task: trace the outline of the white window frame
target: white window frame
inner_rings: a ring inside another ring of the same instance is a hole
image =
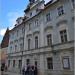
[[[63,43],[68,41],[67,30],[65,29],[63,30],[61,30],[60,33],[61,42]],[[63,32],[66,31],[66,33]],[[62,31],[62,35],[61,33]],[[65,37],[66,35],[66,39]],[[63,40],[63,41],[62,42],[62,40]]]
[[[15,45],[15,52],[17,52],[17,45]]]
[[[47,22],[51,21],[51,17],[50,12],[46,14],[46,22]]]
[[[70,61],[69,56],[65,56],[64,58],[63,56],[63,69],[70,69]]]
[[[31,25],[33,24],[29,23],[28,28],[29,32],[31,29]]]
[[[47,37],[47,46],[51,46],[52,44],[52,34],[48,34]]]
[[[58,16],[60,16],[64,14],[64,9],[63,4],[61,7],[60,5],[57,9],[58,13]]]
[[[53,71],[53,58],[51,57],[47,57],[47,69],[52,69]],[[52,59],[52,61],[48,61],[48,59]],[[50,64],[50,68],[49,66]]]
[[[28,50],[32,49],[31,48],[31,39],[28,39]]]
[[[39,45],[39,39],[37,35],[36,37],[35,35],[35,49],[37,49]],[[36,38],[37,37],[37,40]]]
[[[39,25],[39,20],[37,18],[35,21],[35,27],[38,27]]]

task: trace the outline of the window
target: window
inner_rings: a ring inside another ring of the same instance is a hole
[[[53,61],[52,57],[48,58],[47,59],[47,65],[48,69],[53,69]]]
[[[63,31],[60,31],[61,42],[64,43],[62,42],[67,42],[67,34],[66,30],[61,30]]]
[[[29,30],[31,30],[31,22],[29,25]]]
[[[50,46],[52,45],[52,35],[50,34],[48,35],[47,36],[47,45]]]
[[[11,53],[13,49],[11,45],[10,48],[10,53]]]
[[[30,14],[30,18],[32,15],[32,11]]]
[[[23,49],[23,44],[21,42],[20,47],[20,51],[24,50]]]
[[[36,35],[35,40],[35,47],[37,50],[38,46],[38,37]]]
[[[13,40],[15,35],[14,34],[14,31],[11,36],[12,36],[12,38]]]
[[[12,45],[10,48],[10,51],[12,51]]]
[[[17,51],[17,45],[15,45],[15,51]]]
[[[73,0],[71,0],[72,4],[73,9],[75,6],[75,1]]]
[[[46,16],[46,20],[47,22],[51,20],[50,15],[50,14],[49,12]]]
[[[66,69],[70,69],[70,64],[69,57],[64,57],[63,60],[63,68]]]
[[[8,67],[10,67],[10,60],[8,60]]]
[[[30,59],[27,59],[26,62],[27,65],[31,64],[30,63]]]
[[[18,31],[20,30],[17,30],[17,38],[18,36],[19,31],[18,33]]]
[[[37,61],[35,61],[35,65],[37,68]]]
[[[19,68],[23,67],[22,66],[22,60],[19,60]]]
[[[38,20],[39,19],[35,20],[35,27],[38,27],[39,25]]]
[[[28,39],[28,50],[30,50],[31,39]]]
[[[15,67],[15,60],[13,60],[13,67]]]
[[[60,17],[63,13],[64,14],[63,6],[60,6],[58,9],[58,14]]]

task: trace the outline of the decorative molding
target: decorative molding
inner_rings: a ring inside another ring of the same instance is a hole
[[[49,29],[53,29],[53,26],[47,26],[44,28],[44,32],[45,31]]]
[[[59,21],[56,25],[57,27],[61,25],[62,24],[67,24],[67,20],[63,20]]]

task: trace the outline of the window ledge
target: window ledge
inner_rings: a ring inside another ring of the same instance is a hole
[[[50,21],[47,21],[44,23],[49,24],[52,20],[51,18]]]

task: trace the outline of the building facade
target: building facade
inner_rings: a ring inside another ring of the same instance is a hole
[[[9,41],[9,45],[7,53],[8,53],[8,64],[9,70],[16,72],[16,71],[19,72],[23,66],[25,66],[29,64],[32,65],[36,65],[38,68],[39,75],[74,75],[74,12],[75,4],[74,0],[50,0],[46,5],[44,1],[45,0],[29,0],[30,2],[26,9],[24,10],[25,14],[24,17],[21,17],[16,20],[17,22],[17,23],[14,28],[10,31],[9,36],[10,36]]]
[[[1,51],[0,49],[1,55],[0,53],[1,59],[1,64],[2,64],[6,65],[7,63],[7,53],[9,42],[9,29],[7,27],[7,29],[2,40],[1,45],[1,49],[0,47]]]

